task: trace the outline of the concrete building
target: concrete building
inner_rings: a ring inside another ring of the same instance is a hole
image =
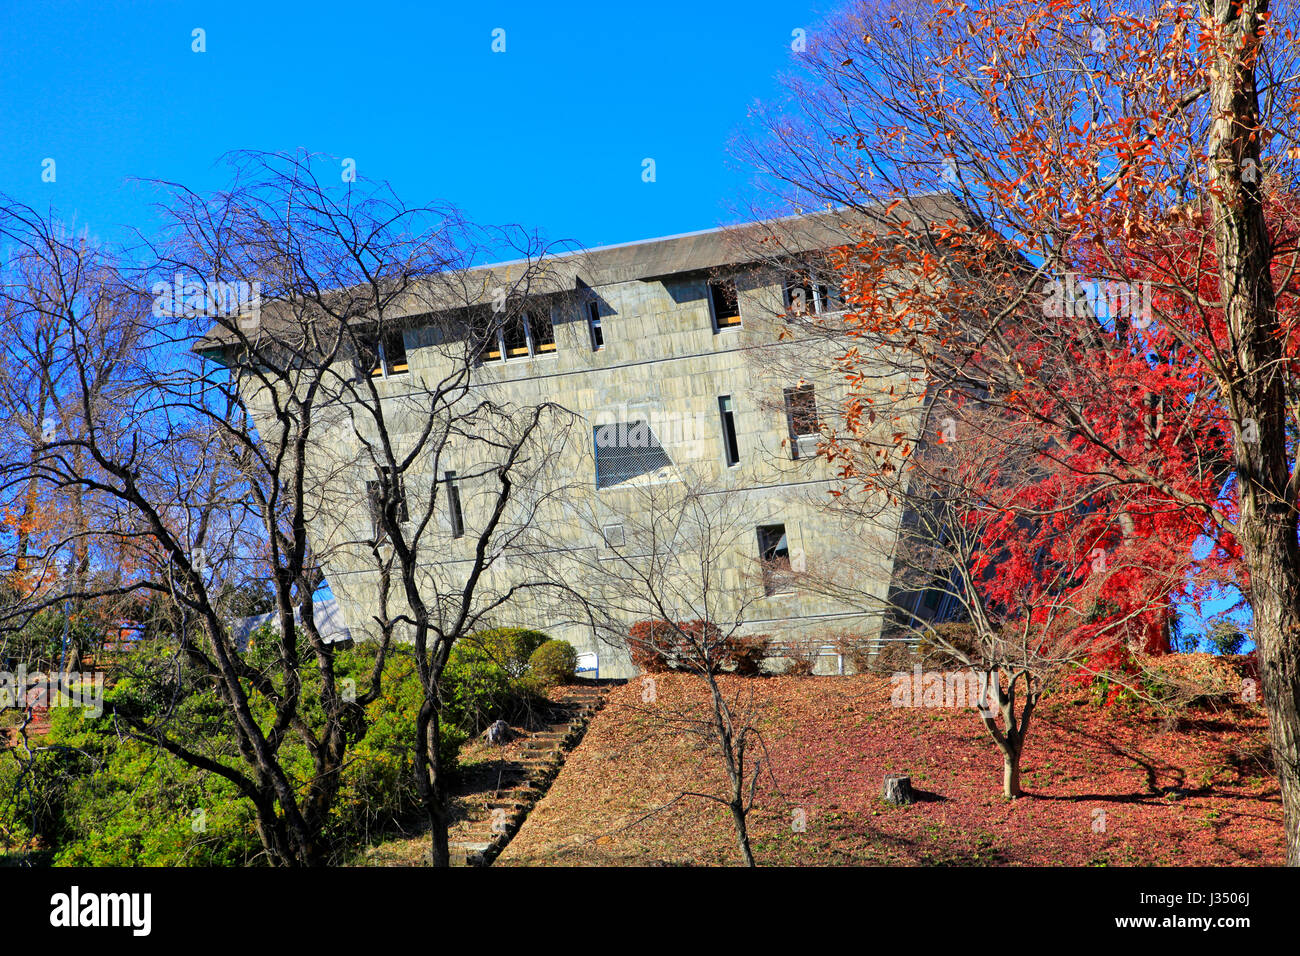
[[[528,307],[494,329],[474,358],[469,398],[526,407],[552,401],[578,416],[556,461],[566,493],[536,512],[529,538],[531,555],[560,569],[577,550],[589,555],[627,544],[648,490],[690,480],[739,502],[743,533],[736,534],[721,573],[749,632],[773,634],[780,642],[845,632],[869,639],[881,634],[880,613],[797,586],[801,572],[872,552],[874,569],[860,587],[884,600],[890,589],[892,552],[887,537],[866,542],[843,527],[821,507],[835,479],[833,469],[816,455],[818,420],[835,412],[841,387],[817,353],[825,342],[801,333],[800,320],[805,314],[831,316],[843,306],[819,256],[844,240],[844,216],[836,212],[781,221],[778,241],[763,245],[768,226],[708,231],[589,250],[551,260],[548,288],[531,294]],[[309,530],[348,629],[360,636],[374,616],[379,577],[374,558],[374,468],[357,455],[351,424],[339,419],[336,439],[323,443],[319,465],[324,490]],[[393,432],[419,431],[421,391],[450,373],[446,322],[422,323],[423,302],[376,344],[375,383],[392,407]],[[440,483],[424,570],[454,582],[476,539],[464,529],[486,519],[473,486],[462,477],[480,471],[481,460],[459,459],[452,440],[426,476],[418,463],[406,473],[402,496],[423,501],[430,483]],[[635,673],[626,649],[598,637],[551,596],[525,591],[492,611],[493,623],[535,627],[572,642],[605,678]],[[503,594],[513,574],[526,572],[507,556],[492,568],[493,587]],[[511,273],[511,263],[482,268],[481,302],[490,300],[495,278]],[[934,199],[934,216],[943,214],[942,200]],[[255,412],[266,403],[250,395]],[[564,573],[580,575],[580,562]],[[819,669],[839,666],[828,658]]]

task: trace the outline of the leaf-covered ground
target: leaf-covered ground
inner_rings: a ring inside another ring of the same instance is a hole
[[[751,706],[766,749],[763,776],[751,822],[751,839],[759,865],[893,864],[1136,865],[1277,865],[1284,860],[1280,799],[1269,765],[1265,720],[1259,706],[1229,694],[1170,715],[1133,700],[1101,708],[1089,692],[1058,691],[1045,700],[1033,723],[1022,767],[1025,798],[1009,802],[1000,798],[1001,758],[974,710],[891,707],[889,678],[863,675],[843,677],[726,678],[726,693]],[[724,793],[724,778],[715,750],[668,718],[689,713],[704,702],[702,682],[680,675],[659,675],[654,703],[643,702],[644,687],[638,680],[616,689],[553,785],[495,865],[710,865],[738,863],[729,813],[716,802],[683,791]],[[922,801],[895,808],[877,798],[886,773],[909,773]],[[1200,678],[1223,667],[1207,655],[1188,655],[1175,666]]]

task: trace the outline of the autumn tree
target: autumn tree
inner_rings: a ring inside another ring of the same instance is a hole
[[[1141,490],[1142,506],[1180,513],[1226,552],[1238,551],[1262,670],[1274,760],[1283,797],[1289,863],[1300,863],[1300,569],[1292,412],[1294,387],[1293,218],[1295,80],[1292,14],[1259,2],[1145,3],[1130,12],[1010,0],[977,8],[856,2],[818,31],[790,84],[791,102],[766,111],[746,151],[779,184],[810,202],[905,208],[922,193],[949,192],[969,211],[900,230],[886,241],[865,232],[844,246],[842,269],[854,311],[847,321],[866,355],[881,341],[920,356],[929,388],[972,392],[1040,424],[1070,457],[1089,461],[1095,483]],[[1194,435],[1196,455],[1165,459],[1160,443],[1170,432]],[[1091,296],[1099,287],[1116,308],[1053,308]],[[1111,506],[1118,520],[1130,496],[1121,493]],[[1153,375],[1177,385],[1153,388]]]

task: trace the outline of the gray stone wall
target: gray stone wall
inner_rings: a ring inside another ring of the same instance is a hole
[[[552,315],[557,346],[553,354],[482,364],[473,394],[526,406],[547,400],[581,415],[554,479],[566,487],[535,528],[535,557],[560,569],[570,549],[602,547],[589,522],[574,520],[579,513],[614,522],[637,502],[627,487],[596,490],[591,427],[610,422],[647,420],[677,468],[742,497],[751,526],[784,523],[795,564],[832,564],[839,553],[873,550],[879,565],[879,577],[863,585],[884,598],[891,573],[891,541],[862,541],[822,510],[834,473],[823,460],[793,458],[780,396],[800,362],[800,342],[777,342],[759,328],[780,305],[781,286],[758,277],[739,282],[742,328],[715,331],[704,273],[599,285],[604,349],[593,351],[585,311],[569,301]],[[369,546],[370,521],[364,493],[368,464],[358,453],[346,416],[341,415],[317,450],[316,514],[310,524],[313,546],[326,562],[328,578],[353,634],[371,630],[379,581]],[[758,557],[757,533],[739,536],[728,586],[760,590],[746,610],[745,629],[786,639],[840,631],[871,637],[879,633],[879,620],[853,606],[800,590],[763,596],[753,573]],[[635,672],[624,648],[601,643],[550,598],[534,595],[515,598],[493,615],[494,623],[535,627],[599,655],[601,677],[627,677]],[[410,371],[382,383],[400,432],[404,415],[419,424],[419,386],[447,372],[446,358],[431,332],[415,328],[405,334]],[[445,504],[436,509],[423,573],[448,585],[463,573],[473,536],[453,540]],[[741,461],[736,467],[726,467],[718,399],[731,395]],[[498,593],[531,571],[506,561],[490,574],[489,593]],[[482,499],[467,482],[461,489],[466,523],[471,529],[486,518]],[[836,406],[836,385],[810,369],[807,378],[816,386],[819,411],[827,414]],[[419,499],[434,476],[414,474],[407,481],[407,498]],[[465,475],[481,462],[466,460],[442,463]]]

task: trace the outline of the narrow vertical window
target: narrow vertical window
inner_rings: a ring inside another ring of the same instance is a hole
[[[731,396],[720,396],[719,403],[725,460],[728,468],[739,463],[739,452]]]
[[[447,493],[449,515],[452,537],[459,538],[464,535],[464,527],[463,514],[457,479],[457,472],[448,470],[445,474],[445,481]]]
[[[593,350],[598,351],[603,349],[604,345],[599,302],[594,301],[587,303],[588,315],[588,320]]]
[[[384,337],[382,345],[386,370],[389,375],[405,373],[409,371],[409,366],[403,333],[399,330],[394,330]]]
[[[494,314],[487,309],[474,309],[470,316],[470,328],[474,344],[478,351],[478,357],[481,362],[500,361],[503,355],[501,346],[499,325]]]

